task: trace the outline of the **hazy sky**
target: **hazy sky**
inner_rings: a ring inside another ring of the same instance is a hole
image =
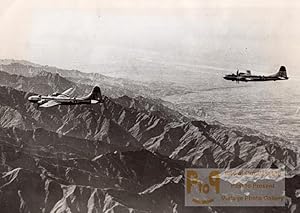
[[[0,19],[1,32],[0,41],[0,57],[30,60],[37,63],[53,65],[65,68],[74,68],[86,71],[94,71],[117,75],[119,71],[124,75],[132,73],[143,73],[143,69],[149,64],[154,64],[153,72],[160,72],[176,66],[179,73],[178,65],[187,67],[197,66],[203,69],[214,66],[216,70],[241,68],[260,69],[270,69],[270,73],[281,64],[285,64],[293,75],[300,75],[300,67],[298,57],[300,53],[300,5],[297,1],[275,0],[240,1],[176,0],[130,0],[90,1],[82,0],[78,1],[30,0],[23,1],[1,0]]]

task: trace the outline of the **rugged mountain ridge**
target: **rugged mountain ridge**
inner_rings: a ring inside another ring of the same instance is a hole
[[[144,211],[155,212],[163,208],[152,203],[162,202],[159,197],[151,196],[151,192],[147,192],[147,188],[151,187],[155,184],[169,180],[173,176],[181,179],[183,169],[187,166],[186,162],[172,160],[168,158],[145,150],[128,148],[129,151],[100,142],[90,141],[63,136],[41,129],[33,131],[26,131],[15,128],[4,129],[0,132],[1,162],[0,170],[2,174],[0,181],[0,204],[1,212],[63,212],[67,211],[76,212],[124,212],[146,212]],[[168,201],[164,199],[166,211],[170,209]],[[142,191],[146,191],[142,194],[138,193]],[[136,202],[138,199],[141,203]]]
[[[61,92],[66,90],[70,88],[74,88],[75,90],[73,95],[78,95],[90,92],[92,86],[81,84],[77,84],[62,77],[56,73],[51,73],[41,70],[34,75],[30,77],[17,74],[11,74],[0,70],[0,85],[11,87],[21,91],[32,92],[43,95],[47,95],[56,92]]]

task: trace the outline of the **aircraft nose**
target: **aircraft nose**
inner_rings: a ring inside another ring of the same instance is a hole
[[[91,100],[91,104],[95,104],[100,102],[97,100]]]
[[[33,102],[38,101],[38,97],[34,96],[30,96],[28,99],[28,101]]]

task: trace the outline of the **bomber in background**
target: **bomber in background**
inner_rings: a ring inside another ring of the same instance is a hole
[[[247,70],[246,73],[240,72],[239,73],[239,69],[236,74],[232,74],[226,75],[223,77],[225,80],[238,81],[236,82],[242,81],[246,82],[251,81],[271,81],[282,80],[286,80],[288,79],[287,72],[285,66],[281,66],[278,72],[275,74],[267,76],[261,75],[252,75],[250,70]]]
[[[92,104],[101,103],[102,101],[102,97],[100,88],[97,86],[93,88],[92,92],[88,95],[84,97],[77,98],[73,97],[70,97],[70,95],[73,91],[73,87],[61,93],[57,93],[57,92],[50,95],[45,96],[39,95],[30,96],[28,99],[30,102],[38,104],[38,106],[43,108],[47,108],[59,105],[67,105],[88,104]]]

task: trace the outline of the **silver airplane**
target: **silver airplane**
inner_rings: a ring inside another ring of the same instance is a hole
[[[246,73],[240,73],[238,70],[236,74],[232,74],[226,75],[223,77],[225,80],[229,80],[238,82],[241,81],[245,82],[252,81],[271,81],[284,80],[288,80],[287,71],[285,66],[281,66],[279,70],[276,74],[266,76],[256,75],[252,75],[250,69],[249,71],[248,69]]]
[[[68,105],[89,104],[94,104],[101,103],[102,101],[102,97],[100,88],[97,86],[95,86],[89,95],[80,98],[70,97],[70,95],[74,90],[73,88],[69,88],[69,89],[61,93],[57,93],[57,92],[50,95],[45,96],[39,95],[30,96],[28,99],[30,102],[38,104],[38,106],[43,108],[47,108],[59,105]]]

